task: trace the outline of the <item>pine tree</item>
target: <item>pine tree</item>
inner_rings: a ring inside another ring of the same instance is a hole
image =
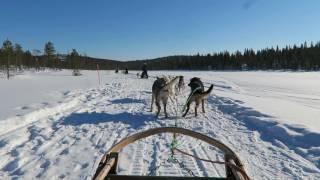
[[[54,46],[54,44],[50,41],[46,43],[44,49],[44,55],[46,59],[47,64],[46,62],[47,67],[51,68],[56,69],[56,57],[55,53],[56,53]]]
[[[76,76],[81,75],[79,70],[80,66],[80,56],[78,52],[77,53],[76,49],[72,49],[72,51],[68,56],[67,58],[70,64],[71,69],[73,69],[73,75]]]
[[[15,63],[16,69],[22,70],[22,59],[23,53],[22,46],[20,44],[16,43],[14,47]]]
[[[33,49],[32,52],[35,59],[35,66],[34,64],[36,71],[39,71],[41,67],[41,65],[39,61],[40,61],[40,57],[41,51],[37,49]]]
[[[11,41],[9,41],[8,39],[3,42],[3,46],[2,48],[7,59],[6,64],[7,75],[7,79],[11,78],[10,77],[10,71],[9,73],[10,65],[10,60],[12,56],[13,52],[13,47]]]

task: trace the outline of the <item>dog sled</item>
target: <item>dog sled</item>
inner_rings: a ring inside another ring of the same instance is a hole
[[[146,180],[150,179],[163,180],[171,179],[175,180],[190,179],[210,179],[214,180],[219,179],[250,180],[246,172],[242,163],[236,154],[228,147],[224,144],[217,140],[202,134],[186,129],[175,127],[163,127],[161,128],[156,128],[147,130],[143,132],[140,132],[123,139],[119,142],[110,148],[102,158],[99,164],[93,179],[94,180]],[[118,175],[117,172],[118,158],[120,150],[126,146],[138,140],[146,138],[153,135],[159,134],[161,133],[173,133],[173,135],[179,134],[192,137],[198,139],[207,143],[221,150],[224,154],[224,162],[217,161],[213,161],[199,158],[178,149],[173,148],[172,150],[187,156],[191,156],[200,160],[209,162],[213,163],[224,164],[225,166],[225,173],[226,177],[190,177],[168,176],[150,176],[122,175]]]

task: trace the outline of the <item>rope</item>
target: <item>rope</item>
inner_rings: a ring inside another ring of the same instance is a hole
[[[175,95],[174,97],[174,101],[170,95],[169,94],[169,98],[172,102],[172,103],[176,105],[174,111],[175,109],[175,112],[176,114],[174,127],[178,127],[178,101]],[[173,133],[173,138],[171,144],[170,143],[171,158],[173,158],[174,154],[174,150],[178,145],[178,141],[176,137],[176,133]]]
[[[169,162],[169,158],[163,161],[157,166],[156,166],[150,170],[149,171],[148,176],[150,176],[154,174],[155,175],[157,174],[155,173],[156,171],[157,170],[162,166],[166,165],[165,164],[165,162]]]
[[[167,160],[169,161],[167,162],[172,162],[178,164],[180,168],[184,170],[190,174],[188,175],[194,176],[192,177],[196,177],[196,176],[191,169],[187,168],[185,164],[184,164],[174,157],[173,156]]]
[[[222,161],[214,161],[201,158],[188,153],[176,148],[174,148],[173,151],[175,150],[176,151],[180,152],[180,153],[194,158],[202,161],[209,162],[215,164],[224,164],[240,172],[242,175],[246,180],[250,180],[250,179],[246,172],[241,168],[231,163]]]

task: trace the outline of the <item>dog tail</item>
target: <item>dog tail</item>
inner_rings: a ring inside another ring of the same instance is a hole
[[[213,89],[213,84],[212,84],[207,91],[206,91],[202,93],[201,94],[201,95],[203,98],[208,96],[211,92]]]

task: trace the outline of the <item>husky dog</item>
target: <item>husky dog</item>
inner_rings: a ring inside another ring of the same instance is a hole
[[[189,84],[187,85],[191,87],[191,92],[189,96],[187,104],[187,108],[184,114],[183,115],[184,118],[188,112],[190,108],[190,104],[193,102],[195,102],[195,116],[197,116],[197,109],[200,103],[201,100],[202,104],[202,109],[203,113],[205,113],[204,104],[204,100],[211,92],[213,88],[213,85],[211,85],[207,91],[204,91],[204,86],[200,78],[195,77],[191,79]]]
[[[174,96],[178,95],[179,91],[180,93],[183,88],[184,90],[184,77],[182,76],[175,76],[177,77],[172,76],[163,76],[163,77],[166,81],[167,83],[171,81],[170,80],[174,79],[174,78],[178,77],[179,79],[177,83],[173,84],[172,88],[171,89],[171,93],[172,91],[171,95],[176,95]]]
[[[158,78],[157,76],[157,78],[153,84],[152,89],[152,94],[151,111],[152,113],[153,108],[154,100],[157,107],[157,117],[159,114],[161,109],[160,102],[161,101],[162,101],[164,109],[165,117],[167,118],[168,116],[166,111],[166,107],[168,100],[169,96],[175,94],[174,90],[174,86],[175,86],[177,82],[178,84],[179,76],[176,77],[170,80],[170,79],[166,77]]]

